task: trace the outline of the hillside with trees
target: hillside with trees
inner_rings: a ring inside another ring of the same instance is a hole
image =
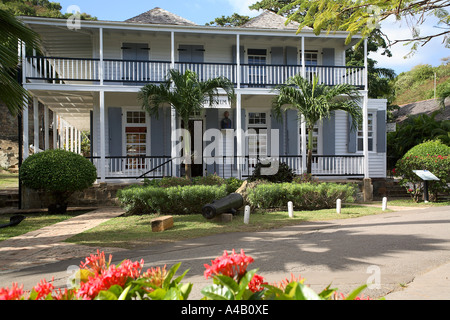
[[[393,84],[395,91],[395,98],[393,103],[397,105],[403,105],[409,103],[431,99],[435,98],[435,79],[436,81],[436,97],[442,97],[446,91],[450,91],[450,57],[443,59],[441,65],[434,67],[428,64],[423,64],[415,66],[414,68],[407,72],[402,73],[397,76]]]

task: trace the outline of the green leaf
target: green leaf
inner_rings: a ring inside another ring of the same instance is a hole
[[[187,284],[183,284],[180,289],[179,289],[183,298],[183,300],[187,300],[190,293],[192,289],[193,285],[192,283],[185,283]]]
[[[164,300],[165,297],[167,292],[165,289],[159,288],[148,294],[148,296],[153,300]]]
[[[165,279],[162,287],[167,289],[168,288],[170,287],[170,283],[171,283],[173,277],[177,271],[181,264],[181,262],[180,262],[171,267]]]
[[[361,292],[367,288],[367,284],[366,284],[362,286],[361,286],[353,291],[349,295],[345,300],[354,300]]]
[[[113,292],[109,291],[100,291],[95,300],[118,300],[118,297]]]
[[[219,283],[227,287],[235,294],[239,292],[240,288],[239,284],[232,278],[228,276],[222,275],[218,275],[214,277]]]
[[[132,286],[133,285],[129,285],[120,295],[118,299],[119,300],[126,300],[127,295],[130,290]]]
[[[235,300],[234,297],[233,293],[226,287],[224,287],[220,285],[213,284],[202,289],[201,293],[208,298],[214,300]]]
[[[330,285],[323,290],[323,291],[319,293],[319,297],[323,299],[329,299],[332,295],[337,290],[336,288],[332,289],[330,289]]]

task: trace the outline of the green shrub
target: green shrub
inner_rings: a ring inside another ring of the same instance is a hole
[[[49,150],[47,151],[38,153],[31,156],[26,159],[21,166],[19,176],[24,186],[31,189],[45,191],[49,193],[53,202],[49,207],[49,213],[62,213],[66,212],[68,199],[74,192],[83,190],[91,186],[97,180],[97,174],[95,166],[88,160],[80,155],[64,150]]]
[[[211,174],[213,175],[209,175],[200,177],[196,177],[192,179],[194,185],[219,185],[219,186],[225,183],[225,179],[215,174]]]
[[[226,189],[226,185],[217,186],[193,185],[191,186],[178,186],[165,188],[150,186],[134,186],[118,191],[117,196],[121,205],[126,211],[128,215],[149,214],[155,213],[166,214],[200,214],[203,206],[215,200],[225,197],[227,194]]]
[[[244,181],[233,177],[230,178],[226,179],[225,178],[226,189],[228,194],[233,193],[242,186],[242,185]]]
[[[270,175],[265,175],[261,174],[261,168],[268,168],[272,165],[270,164],[257,163],[251,177],[249,177],[249,181],[264,180],[271,182],[277,183],[292,182],[295,176],[294,171],[285,163],[278,163],[278,170],[274,174]],[[277,163],[273,163],[273,167],[276,167]]]
[[[429,141],[418,145],[409,150],[396,164],[395,173],[402,177],[401,184],[406,187],[414,200],[418,202],[423,195],[423,185],[422,181],[412,170],[428,170],[437,177],[441,181],[429,181],[429,193],[431,194],[430,201],[436,201],[439,193],[449,193],[448,183],[450,183],[450,147],[438,141]]]
[[[248,198],[252,206],[265,209],[286,207],[288,202],[292,201],[296,210],[313,210],[331,208],[335,207],[336,200],[341,199],[342,201],[351,202],[356,191],[356,187],[351,184],[323,183],[303,183],[299,184],[293,183],[284,183],[280,184],[261,184],[250,190]]]

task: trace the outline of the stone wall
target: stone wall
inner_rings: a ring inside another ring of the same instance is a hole
[[[81,192],[77,192],[72,195],[69,200],[69,206],[74,207],[95,207],[118,206],[118,204],[116,196],[117,190],[127,187],[127,184],[113,184],[99,183]],[[22,188],[22,209],[46,209],[50,203],[50,198],[46,193],[33,190],[26,188]]]

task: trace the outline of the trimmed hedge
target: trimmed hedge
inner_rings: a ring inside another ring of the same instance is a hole
[[[347,202],[353,202],[356,190],[356,186],[351,184],[323,183],[302,183],[298,184],[294,183],[270,184],[261,184],[250,190],[248,197],[250,204],[255,207],[264,209],[275,208],[281,208],[286,207],[288,202],[292,201],[296,210],[312,210],[334,208],[337,199]]]
[[[117,196],[122,206],[129,215],[150,214],[154,213],[165,214],[201,214],[203,206],[228,195],[227,189],[226,185],[217,186],[197,185],[189,185],[187,186],[178,186],[165,188],[152,186],[134,186],[118,191]]]

